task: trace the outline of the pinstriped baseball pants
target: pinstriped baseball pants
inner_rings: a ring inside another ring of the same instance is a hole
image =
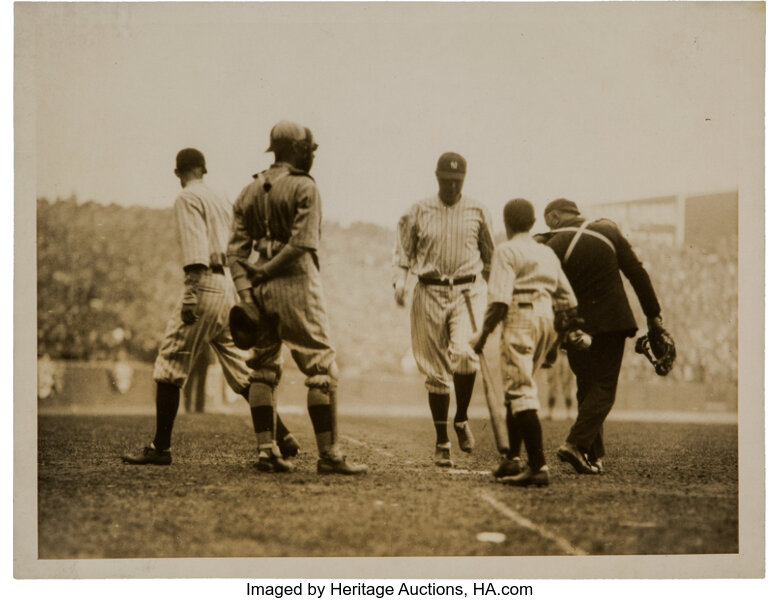
[[[554,317],[550,300],[539,300],[519,304],[516,300],[510,305],[502,328],[500,347],[500,356],[502,383],[506,403],[510,406],[512,414],[529,409],[540,410],[535,374],[558,337],[554,329]]]
[[[206,344],[210,344],[217,356],[227,382],[236,393],[240,393],[246,389],[249,384],[249,370],[246,363],[249,354],[235,347],[228,325],[229,311],[236,302],[237,296],[229,271],[225,275],[209,272],[203,275],[199,284],[197,313],[199,318],[192,325],[185,325],[181,319],[181,311],[183,300],[183,291],[167,324],[164,340],[156,358],[153,375],[154,381],[171,383],[180,387],[184,385],[191,371],[194,359]]]
[[[481,326],[486,305],[486,286],[480,278],[476,283],[453,286],[417,284],[414,291],[411,312],[412,351],[419,369],[426,377],[425,386],[430,393],[448,394],[452,384],[452,373],[463,374],[475,373],[478,368],[478,361],[469,344],[470,339],[475,335],[462,291],[467,290],[470,296],[477,328]]]

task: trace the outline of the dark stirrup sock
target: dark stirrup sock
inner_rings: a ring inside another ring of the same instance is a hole
[[[454,423],[460,423],[468,420],[468,410],[471,399],[476,373],[466,374],[458,374],[454,373],[453,377],[456,405],[456,411],[454,419]]]
[[[448,415],[450,399],[449,394],[440,394],[429,392],[429,404],[436,433],[436,443],[439,444],[447,443],[449,441],[447,428],[448,420]]]
[[[518,421],[520,430],[524,439],[527,452],[529,465],[533,471],[538,471],[546,462],[543,451],[542,430],[540,422],[536,410],[531,409],[522,411],[516,414],[514,418]]]
[[[167,382],[158,382],[156,394],[156,431],[154,441],[154,446],[159,450],[167,450],[170,448],[172,431],[179,405],[180,390],[178,386]]]

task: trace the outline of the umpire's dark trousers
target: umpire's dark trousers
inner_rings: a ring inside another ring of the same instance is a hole
[[[605,454],[603,439],[603,424],[614,403],[627,332],[622,331],[596,334],[589,349],[583,351],[572,349],[568,351],[568,361],[577,381],[577,391],[578,413],[577,418],[569,433],[567,441],[586,452],[590,461],[597,460]]]

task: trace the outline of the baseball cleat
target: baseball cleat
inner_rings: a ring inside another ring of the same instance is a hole
[[[454,422],[454,429],[457,436],[460,449],[464,452],[471,453],[475,444],[475,439],[469,426],[468,420],[460,423]]]
[[[282,440],[278,441],[278,446],[282,456],[284,459],[289,458],[293,458],[297,456],[301,448],[299,443],[291,433],[288,433]]]
[[[292,464],[281,457],[274,454],[261,453],[258,458],[258,462],[254,464],[254,467],[261,472],[277,472],[279,473],[290,472],[293,468]]]
[[[500,479],[507,477],[519,475],[522,469],[520,462],[519,457],[514,458],[504,458],[499,466],[491,472],[496,479]]]
[[[604,474],[604,467],[602,458],[599,458],[593,461],[590,461],[590,463],[595,470],[596,470],[597,474]]]
[[[363,474],[367,472],[367,465],[354,463],[349,462],[344,455],[339,456],[324,456],[319,459],[317,465],[317,472],[320,474],[330,474],[353,475]]]
[[[448,442],[443,444],[436,444],[434,456],[434,462],[436,466],[441,467],[450,468],[454,466],[450,456],[451,443]]]
[[[172,462],[171,450],[158,450],[152,443],[144,448],[140,454],[134,455],[126,455],[121,457],[125,464],[142,465],[150,464],[155,465],[170,465]]]
[[[500,482],[508,485],[524,487],[534,486],[539,487],[544,487],[549,485],[549,469],[547,465],[543,465],[538,471],[533,471],[527,464],[522,471],[518,475],[500,478]]]
[[[558,448],[557,452],[557,456],[560,461],[567,462],[573,466],[577,473],[582,474],[597,474],[596,470],[589,462],[583,453],[575,446],[567,442]]]

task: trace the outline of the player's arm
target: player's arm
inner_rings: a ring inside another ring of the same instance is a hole
[[[488,285],[488,306],[481,330],[470,342],[475,352],[480,353],[483,349],[489,336],[494,330],[505,318],[508,311],[508,306],[512,298],[516,271],[513,264],[514,260],[511,250],[507,244],[502,244],[494,254],[490,267],[490,277]]]
[[[491,267],[494,251],[494,242],[491,230],[489,213],[484,209],[482,209],[482,218],[480,222],[478,234],[478,246],[482,262],[484,266],[482,273],[484,280],[489,282],[491,271]]]
[[[650,330],[663,325],[660,317],[661,309],[649,275],[628,241],[619,230],[616,225],[610,225],[609,230],[609,236],[614,244],[619,267],[626,277],[635,291],[643,312],[646,317]]]
[[[207,271],[209,262],[209,256],[207,234],[204,214],[197,199],[183,192],[177,198],[174,205],[174,215],[184,263],[184,294],[182,302],[181,317],[184,324],[192,324],[197,320],[198,290],[200,280]]]
[[[233,221],[231,235],[226,252],[228,265],[241,301],[248,303],[252,302],[251,285],[247,271],[240,261],[248,260],[251,255],[253,240],[247,229],[244,210],[249,198],[249,192],[250,186],[247,186],[239,195],[233,206]]]
[[[392,284],[396,303],[400,306],[404,306],[406,289],[411,262],[415,252],[417,236],[415,220],[410,212],[400,218],[398,224],[396,232],[396,240],[393,252],[392,267]]]

